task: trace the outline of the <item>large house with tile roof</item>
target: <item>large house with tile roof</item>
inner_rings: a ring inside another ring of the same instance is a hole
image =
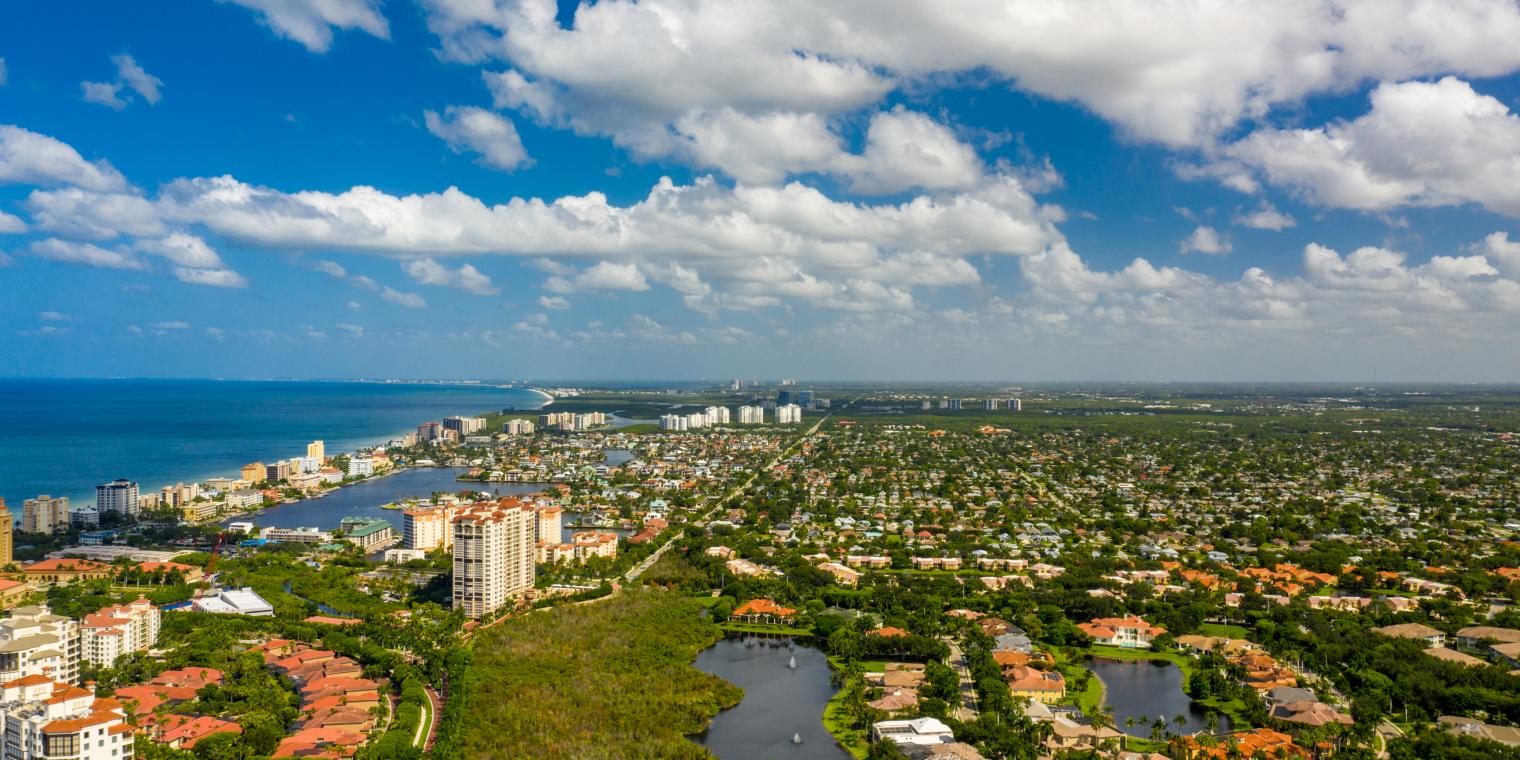
[[[1087,623],[1079,624],[1076,627],[1089,636],[1098,644],[1128,648],[1149,648],[1154,638],[1164,633],[1166,629],[1148,623],[1139,616],[1129,614],[1116,618],[1096,618]]]

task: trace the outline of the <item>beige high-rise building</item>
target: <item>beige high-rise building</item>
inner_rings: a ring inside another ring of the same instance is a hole
[[[454,511],[453,507],[442,506],[438,507],[406,509],[403,513],[403,548],[427,551],[452,548],[453,534],[452,522]]]
[[[554,506],[536,508],[536,531],[535,540],[540,541],[547,541],[553,543],[558,543],[562,541],[562,522],[563,508]]]
[[[4,498],[0,498],[0,567],[11,564],[13,560],[13,545],[14,517],[8,510]]]
[[[306,456],[309,458],[316,458],[320,462],[325,461],[325,445],[323,441],[317,440],[308,444]]]
[[[68,529],[69,524],[69,501],[67,497],[54,498],[48,495],[41,495],[35,498],[23,500],[22,532],[49,534]]]
[[[453,605],[471,618],[478,618],[491,614],[533,587],[535,578],[535,551],[536,517],[531,507],[515,499],[503,499],[499,502],[476,505],[461,511],[453,520]]]

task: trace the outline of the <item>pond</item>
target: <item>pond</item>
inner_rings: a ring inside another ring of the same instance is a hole
[[[1087,666],[1104,684],[1104,701],[1115,717],[1116,729],[1137,737],[1150,738],[1152,723],[1159,718],[1167,722],[1167,730],[1179,734],[1191,734],[1208,731],[1207,716],[1210,710],[1194,703],[1183,690],[1182,672],[1175,664],[1164,660],[1125,660],[1097,657],[1088,662]],[[1219,715],[1218,732],[1228,732],[1232,725],[1227,717]],[[1175,719],[1180,714],[1185,721],[1180,728]],[[1135,724],[1131,726],[1126,724],[1127,718],[1134,718]]]
[[[814,648],[783,639],[727,638],[699,654],[694,664],[697,669],[720,677],[744,689],[745,694],[740,704],[717,715],[706,731],[692,738],[721,760],[850,760],[852,755],[841,749],[822,725],[823,710],[834,692],[826,656]],[[799,745],[791,742],[795,734],[803,741]],[[794,656],[796,669],[787,667]]]
[[[616,467],[632,460],[635,456],[632,451],[624,449],[605,449],[603,463],[609,467]]]

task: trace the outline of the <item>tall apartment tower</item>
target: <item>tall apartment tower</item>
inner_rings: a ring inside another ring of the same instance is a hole
[[[451,521],[454,515],[453,507],[439,506],[435,507],[406,509],[403,513],[403,546],[408,549],[431,551],[438,549],[448,549],[452,546],[453,532]]]
[[[453,520],[453,606],[472,618],[481,618],[501,608],[514,598],[532,589],[535,579],[535,557],[536,516],[529,506],[515,499],[504,499],[498,502],[479,505],[460,512]]]
[[[317,459],[319,464],[325,461],[325,445],[323,440],[317,440],[307,444],[306,455],[309,458],[313,458]]]
[[[97,512],[102,515],[114,513],[135,518],[139,511],[139,488],[137,483],[124,479],[118,479],[110,483],[96,486],[96,498]]]
[[[69,527],[70,515],[69,501],[67,497],[52,497],[48,495],[41,495],[35,498],[24,500],[23,505],[22,531],[30,533],[50,534],[65,530]]]
[[[10,564],[13,560],[13,545],[14,517],[9,511],[3,498],[0,498],[0,568]]]

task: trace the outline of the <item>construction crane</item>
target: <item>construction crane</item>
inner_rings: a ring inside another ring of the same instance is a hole
[[[211,575],[215,567],[219,554],[219,552],[228,534],[224,532],[219,533],[216,541],[211,551],[211,557],[206,566],[205,573],[208,577]]]

